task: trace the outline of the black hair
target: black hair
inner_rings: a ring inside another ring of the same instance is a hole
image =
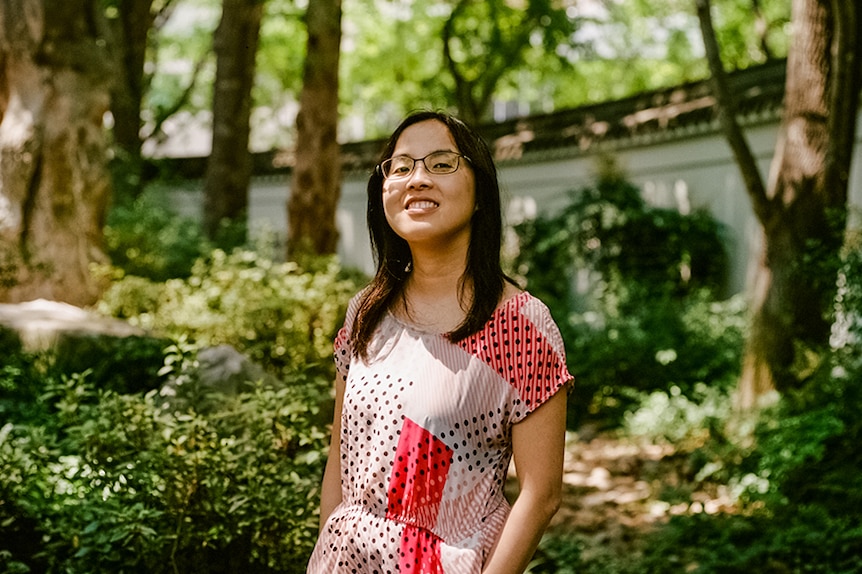
[[[405,118],[391,135],[380,157],[380,161],[390,158],[401,135],[408,127],[429,120],[438,121],[446,126],[461,154],[467,156],[474,173],[476,209],[472,217],[470,243],[468,249],[466,268],[460,284],[461,290],[469,283],[472,287],[472,302],[464,321],[446,336],[455,343],[481,330],[498,305],[503,293],[505,280],[512,281],[503,273],[500,263],[502,236],[501,200],[496,168],[490,150],[480,135],[460,120],[450,115],[432,111],[415,112]],[[401,297],[412,265],[411,252],[407,242],[395,233],[386,220],[383,205],[383,176],[378,164],[367,183],[367,221],[376,267],[375,277],[361,295],[353,329],[353,350],[364,359],[373,333],[385,314],[397,299]]]

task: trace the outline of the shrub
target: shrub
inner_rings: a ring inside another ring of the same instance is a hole
[[[302,572],[316,536],[317,492],[324,458],[325,432],[309,423],[316,407],[290,399],[286,390],[262,389],[241,395],[206,415],[194,411],[174,412],[151,392],[144,395],[120,395],[110,391],[95,391],[82,375],[53,384],[45,396],[56,416],[54,425],[5,425],[0,432],[0,556],[11,567],[53,572],[166,572]]]
[[[575,420],[593,419],[615,427],[620,423],[625,412],[636,408],[643,395],[656,391],[668,392],[675,387],[688,397],[700,383],[722,390],[734,384],[740,366],[745,328],[744,305],[741,297],[722,302],[711,301],[706,297],[697,296],[682,301],[669,299],[655,300],[625,314],[602,316],[594,312],[576,313],[569,316],[569,321],[561,324],[570,367],[576,378],[576,390],[570,402],[570,417]]]
[[[730,485],[739,498],[739,514],[727,516],[690,515],[673,517],[670,523],[649,538],[641,570],[660,574],[683,571],[705,574],[762,572],[766,574],[792,572],[844,574],[862,571],[862,463],[862,424],[858,415],[862,407],[862,324],[857,320],[862,314],[862,252],[850,249],[845,256],[837,305],[839,311],[833,350],[801,389],[784,393],[773,407],[760,412],[751,443],[736,464],[725,455],[723,472],[731,475]],[[703,451],[722,449],[713,440],[699,449],[704,458],[715,456]]]
[[[129,199],[116,205],[109,213],[105,233],[106,249],[113,264],[128,274],[147,278],[156,281],[187,277],[190,273],[194,262],[211,250],[200,225],[196,220],[179,216],[168,208],[166,199],[156,191],[149,191],[134,199]]]
[[[197,260],[188,279],[171,279],[160,285],[134,277],[125,277],[110,288],[99,305],[101,312],[126,316],[130,322],[166,335],[176,341],[183,337],[196,346],[231,345],[282,380],[297,380],[297,373],[309,371],[331,380],[334,375],[332,364],[332,341],[342,321],[348,301],[364,281],[360,275],[343,271],[334,258],[325,258],[313,261],[304,269],[293,263],[278,263],[256,252],[237,250],[229,254],[216,249],[209,258]],[[331,383],[311,392],[328,395]],[[136,302],[147,300],[147,309]]]
[[[568,363],[578,386],[570,401],[570,427],[591,418],[613,427],[620,423],[623,413],[633,408],[645,393],[669,390],[674,385],[687,395],[698,382],[726,388],[739,370],[744,329],[743,304],[740,297],[717,303],[714,298],[723,288],[727,263],[719,225],[704,212],[687,215],[646,205],[636,187],[614,174],[602,176],[595,186],[574,192],[570,206],[555,214],[519,224],[520,252],[513,263],[517,272],[526,278],[527,289],[547,303],[561,329],[567,348]]]
[[[0,572],[209,572],[303,572],[317,532],[318,490],[324,462],[332,378],[331,344],[349,299],[364,278],[341,269],[332,258],[306,261],[307,267],[276,263],[261,254],[237,250],[230,254],[218,251],[196,263],[189,277],[160,283],[128,275],[117,281],[99,306],[103,310],[159,332],[175,344],[167,348],[161,375],[169,373],[186,381],[195,374],[190,367],[200,346],[230,343],[281,380],[237,395],[168,401],[154,390],[100,383],[111,372],[100,363],[79,374],[61,371],[83,366],[24,355],[10,338],[10,360],[0,370],[0,388],[16,391],[0,396],[0,477]],[[93,347],[93,355],[150,356],[137,339],[128,339],[129,348],[115,350]]]
[[[549,303],[561,319],[573,311],[590,309],[594,300],[603,302],[605,307],[630,299],[637,303],[655,298],[680,297],[705,289],[715,294],[723,291],[727,268],[727,258],[720,225],[707,213],[700,210],[686,216],[675,210],[651,207],[644,202],[637,187],[626,181],[618,174],[610,173],[600,177],[595,186],[571,192],[571,203],[558,213],[526,221],[515,227],[519,238],[519,252],[514,261],[515,271],[525,277],[532,292]],[[581,287],[585,274],[589,276],[589,287]]]

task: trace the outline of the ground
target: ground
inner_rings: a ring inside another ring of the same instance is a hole
[[[587,559],[591,548],[607,552],[610,547],[626,553],[636,552],[646,533],[675,514],[733,512],[733,506],[726,486],[694,482],[688,468],[688,457],[679,455],[671,445],[659,445],[618,437],[610,433],[600,433],[588,439],[571,432],[568,437],[564,471],[563,503],[549,528],[549,532],[577,536],[585,541],[583,559]]]

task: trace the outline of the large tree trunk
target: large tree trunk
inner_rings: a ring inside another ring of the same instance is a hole
[[[338,111],[338,65],[340,53],[341,21],[341,0],[309,0],[306,16],[308,40],[297,126],[295,162],[288,206],[288,257],[295,258],[302,253],[331,254],[336,252],[338,236],[335,218],[340,192],[341,176],[340,157],[337,139]]]
[[[768,189],[769,208],[763,223],[762,252],[754,288],[752,323],[740,387],[740,404],[745,407],[754,406],[759,395],[772,386],[782,393],[799,385],[815,365],[821,350],[827,345],[831,322],[828,314],[836,292],[836,271],[846,223],[848,178],[859,103],[859,9],[855,2],[795,0],[793,4],[793,42],[788,58],[784,116]]]
[[[218,239],[220,229],[226,223],[244,223],[247,213],[252,164],[249,150],[251,93],[254,82],[256,56],[264,4],[264,0],[224,0],[222,17],[214,38],[214,46],[217,58],[217,69],[213,100],[213,130],[212,149],[207,166],[204,185],[204,227],[209,238]]]
[[[84,305],[94,302],[102,291],[91,273],[91,264],[108,262],[103,249],[103,226],[110,195],[103,117],[110,105],[109,82],[113,75],[103,33],[105,24],[99,0],[0,0],[0,193],[0,301],[12,302],[43,298]]]
[[[847,191],[858,111],[860,82],[860,10],[858,3],[841,0],[792,0],[793,37],[788,57],[784,115],[768,184],[764,186],[734,117],[733,98],[726,88],[709,17],[709,0],[697,0],[726,133],[739,162],[755,213],[762,226],[762,243],[752,295],[752,320],[738,393],[738,405],[743,408],[755,407],[761,397],[774,388],[783,393],[802,384],[828,343],[830,320],[828,314],[835,295],[838,259],[846,225]]]

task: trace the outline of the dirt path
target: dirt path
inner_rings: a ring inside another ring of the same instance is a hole
[[[599,435],[587,441],[573,434],[568,438],[564,472],[564,489],[562,506],[550,526],[550,531],[580,536],[587,541],[587,547],[615,547],[622,551],[635,552],[642,535],[674,514],[733,511],[726,487],[707,484],[694,484],[687,468],[687,458],[676,454],[671,446],[661,446],[618,439],[610,435]]]

